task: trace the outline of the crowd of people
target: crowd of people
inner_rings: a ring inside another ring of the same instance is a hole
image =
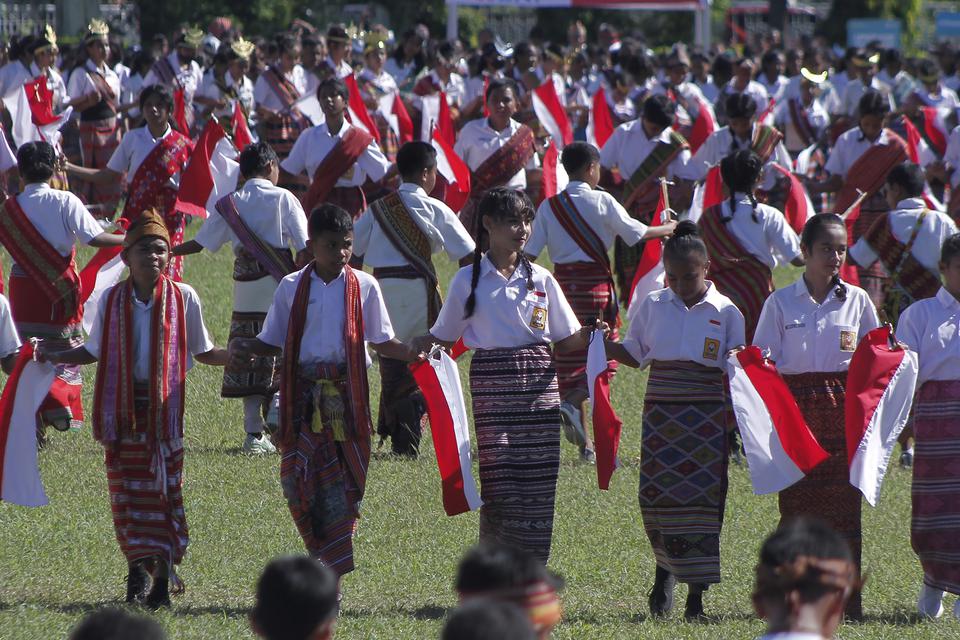
[[[51,28],[11,41],[0,83],[11,126],[0,152],[5,187],[0,242],[13,259],[7,298],[0,297],[0,357],[11,372],[23,344],[58,373],[37,417],[37,441],[84,425],[80,367],[96,363],[92,434],[103,445],[115,534],[128,565],[126,602],[166,608],[183,585],[176,572],[189,541],[182,491],[186,373],[194,362],[224,367],[222,397],[242,399],[245,453],[279,455],[283,498],[313,562],[282,560],[265,571],[251,625],[266,638],[324,637],[333,627],[319,612],[338,609],[340,579],[355,569],[353,542],[375,433],[400,456],[417,456],[427,405],[410,369],[440,349],[473,352],[469,374],[481,493],[479,551],[466,557],[456,585],[464,604],[449,620],[447,638],[463,638],[519,617],[491,601],[520,602],[542,638],[560,620],[556,578],[548,574],[562,433],[586,464],[597,462],[588,428],[587,347],[600,331],[610,363],[650,369],[643,405],[639,503],[656,570],[648,608],[658,618],[672,611],[676,582],[686,583],[685,619],[704,619],[704,592],[719,580],[728,462],[740,456],[725,374],[726,355],[755,344],[774,362],[828,459],[778,496],[782,524],[762,550],[753,604],[775,632],[800,631],[829,638],[842,618],[861,620],[861,495],[849,480],[844,412],[847,370],[860,340],[883,322],[895,325],[900,343],[918,354],[920,374],[910,427],[901,435],[900,465],[913,468],[911,543],[924,570],[917,607],[923,617],[942,616],[944,593],[960,594],[959,499],[954,442],[960,433],[960,371],[954,361],[960,291],[958,68],[956,51],[945,45],[916,60],[877,46],[838,50],[817,39],[802,39],[786,50],[776,33],[744,49],[691,50],[682,43],[659,55],[605,23],[592,41],[579,21],[557,42],[537,31],[515,45],[483,30],[475,46],[439,41],[421,24],[397,37],[382,25],[321,30],[299,20],[273,38],[253,38],[217,18],[206,32],[190,26],[130,53],[115,45],[105,22],[92,21],[79,47],[61,49]],[[187,241],[188,214],[177,197],[198,136],[212,120],[234,140],[249,131],[255,140],[236,149],[240,178]],[[235,255],[229,344],[218,348],[208,335],[198,293],[184,280],[183,260],[228,244]],[[77,242],[121,255],[130,275],[103,292],[82,322],[87,294],[74,260]],[[320,602],[308,634],[271,632],[282,606]],[[17,98],[23,89],[40,139],[17,139]],[[440,251],[462,264],[444,293],[431,258]],[[795,283],[774,291],[773,270],[783,264],[803,268]],[[378,423],[372,418],[367,371],[380,371]],[[451,163],[466,165],[470,188],[451,176]],[[536,263],[546,249],[553,271]]]

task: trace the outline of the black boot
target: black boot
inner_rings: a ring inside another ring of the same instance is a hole
[[[702,597],[704,586],[700,584],[690,583],[685,607],[684,618],[689,622],[701,620],[705,618]]]
[[[672,610],[674,594],[673,593],[676,582],[675,577],[667,570],[658,565],[656,568],[655,579],[655,583],[648,597],[648,604],[652,618],[663,618]]]
[[[154,581],[153,586],[144,602],[145,606],[151,609],[167,608],[171,607],[171,602],[169,592],[169,578],[165,577],[157,577]]]
[[[129,566],[127,578],[127,588],[125,601],[128,603],[142,603],[146,598],[150,588],[150,579],[149,574],[142,563],[138,562]]]

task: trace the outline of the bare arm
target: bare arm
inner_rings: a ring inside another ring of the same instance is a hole
[[[671,220],[662,225],[649,227],[643,237],[644,240],[647,240],[661,238],[670,237],[673,233],[678,223],[676,220]]]
[[[598,321],[595,326],[585,326],[573,334],[562,340],[555,342],[554,345],[556,352],[563,353],[585,349],[589,346],[590,338],[594,330],[601,330],[606,334],[609,330],[609,326],[604,322]]]
[[[174,256],[179,256],[192,255],[200,252],[205,248],[194,240],[191,240],[173,247],[171,254]]]
[[[119,234],[104,232],[94,237],[88,244],[90,246],[98,248],[119,246],[123,243],[125,236],[123,233]]]
[[[203,364],[211,366],[226,366],[230,359],[230,355],[227,349],[219,348],[216,347],[206,352],[194,355],[197,361]]]
[[[610,340],[605,340],[605,348],[606,354],[609,359],[615,360],[628,366],[636,368],[641,365],[629,352],[622,343]]]
[[[108,185],[119,182],[122,178],[122,174],[108,168],[96,169],[82,167],[69,162],[66,162],[66,170],[69,176],[87,182],[100,185]]]
[[[406,362],[413,362],[418,360],[419,352],[413,346],[401,342],[395,338],[388,341],[371,345],[378,355],[389,358]]]
[[[41,362],[49,362],[53,364],[80,365],[91,364],[97,362],[97,358],[92,355],[83,345],[65,350],[60,350],[50,349],[40,342],[35,351],[37,360]]]

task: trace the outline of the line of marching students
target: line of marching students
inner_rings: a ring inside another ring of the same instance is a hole
[[[280,450],[282,493],[308,552],[342,577],[354,569],[353,539],[363,498],[372,442],[367,346],[378,353],[383,384],[379,431],[391,434],[398,454],[416,451],[423,407],[407,367],[436,343],[471,348],[470,384],[481,480],[480,541],[517,547],[545,564],[550,559],[561,437],[565,426],[588,461],[592,445],[583,428],[586,348],[592,331],[603,330],[610,360],[650,369],[642,417],[639,503],[657,568],[648,606],[655,617],[671,611],[677,581],[688,585],[684,617],[701,619],[706,588],[720,581],[720,546],[731,444],[724,367],[726,354],[751,342],[770,352],[814,434],[832,457],[779,496],[781,518],[816,515],[842,534],[859,573],[862,533],[859,495],[847,480],[843,413],[846,371],[860,339],[883,319],[898,324],[900,340],[918,353],[921,371],[914,416],[912,544],[924,568],[920,613],[940,616],[944,592],[960,593],[955,519],[960,478],[949,465],[957,419],[956,317],[960,283],[960,237],[951,218],[927,207],[923,172],[907,159],[903,140],[884,125],[889,100],[867,90],[858,102],[858,124],[840,137],[813,192],[838,191],[838,214],[814,214],[796,232],[781,211],[757,201],[783,151],[779,131],[757,121],[756,101],[736,92],[724,103],[729,125],[716,131],[692,157],[682,136],[671,131],[677,105],[663,94],[644,100],[638,120],[619,127],[603,150],[572,142],[560,156],[571,183],[537,207],[521,189],[537,162],[531,129],[514,121],[520,89],[511,80],[491,79],[483,93],[491,115],[466,126],[456,147],[477,178],[461,216],[434,197],[438,154],[430,143],[407,142],[390,162],[369,135],[345,119],[350,89],[336,76],[316,86],[325,123],[302,130],[282,160],[267,142],[248,145],[239,156],[244,186],[223,198],[192,241],[183,242],[184,220],[172,205],[187,141],[169,126],[174,98],[166,87],[151,84],[138,98],[146,125],[124,136],[103,168],[66,167],[71,175],[101,186],[130,177],[122,233],[105,233],[76,197],[48,186],[62,166],[48,142],[24,143],[16,154],[24,191],[5,200],[0,239],[13,258],[10,313],[0,307],[0,346],[7,363],[23,338],[42,338],[36,355],[59,366],[44,422],[64,430],[80,420],[77,366],[98,363],[92,417],[94,437],[103,445],[116,536],[128,563],[127,600],[160,608],[183,585],[175,573],[190,539],[181,495],[186,373],[195,361],[225,368],[222,396],[244,398],[245,450]],[[234,249],[234,297],[229,349],[215,347],[207,334],[197,293],[181,277],[181,257],[228,244]],[[73,258],[76,241],[100,247],[120,245],[130,276],[104,293],[85,342],[79,330],[79,283]],[[673,178],[675,198],[717,167],[725,194],[702,209],[699,220],[653,224],[660,178]],[[645,243],[663,239],[664,287],[639,298],[622,342],[617,341],[618,313]],[[432,255],[442,251],[462,263],[442,301]],[[361,183],[399,176],[400,186],[367,206]],[[626,177],[625,205],[597,187],[614,166]],[[797,282],[773,292],[772,269],[788,262],[805,268]],[[276,184],[303,174],[312,180],[301,201]],[[849,618],[863,617],[858,591],[845,604]],[[554,274],[534,262],[545,247],[554,263]],[[275,434],[267,425],[275,390],[278,396]],[[841,274],[856,264],[862,288]],[[680,56],[669,64],[682,70],[689,63]]]

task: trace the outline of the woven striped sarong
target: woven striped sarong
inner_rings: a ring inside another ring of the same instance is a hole
[[[297,400],[300,406],[296,413],[300,426],[291,446],[281,442],[281,485],[292,516],[309,555],[319,559],[340,576],[354,570],[353,538],[364,492],[371,447],[370,433],[366,430],[336,441],[333,428],[326,427],[317,432],[312,430],[316,381],[325,375],[323,366],[319,366],[296,385],[302,394]],[[327,377],[336,383],[345,399],[347,395],[342,369],[336,375]],[[343,419],[352,420],[348,402]],[[312,367],[300,367],[304,373]]]
[[[848,245],[853,246],[860,237],[865,235],[875,223],[885,217],[889,210],[885,197],[885,190],[881,190],[879,193],[867,198],[861,205],[860,212],[853,224],[852,237],[848,238]],[[876,308],[883,309],[889,274],[883,264],[882,260],[877,260],[874,264],[866,268],[858,266],[857,270],[860,281],[859,286],[868,293]]]
[[[618,336],[616,328],[617,318],[616,308],[612,308],[609,303],[614,294],[606,268],[596,263],[579,262],[555,265],[554,274],[566,298],[581,324],[585,326],[591,326],[599,316],[612,328],[610,339],[617,340]],[[572,392],[578,390],[588,391],[586,377],[586,362],[587,350],[582,350],[555,354],[555,359],[559,388],[561,397],[566,397]],[[609,365],[615,370],[618,363],[612,360]]]
[[[221,398],[239,398],[253,396],[268,396],[279,391],[279,356],[258,356],[247,362],[238,363],[231,359],[224,369],[221,391]],[[236,338],[254,338],[261,332],[267,313],[249,312],[241,312],[234,309],[231,318],[228,343]]]
[[[721,370],[686,361],[653,361],[644,401],[639,499],[644,527],[659,566],[669,570],[679,582],[707,584],[720,582],[720,536],[727,490],[728,441],[727,436],[727,407],[723,374]]]
[[[797,483],[778,494],[781,522],[802,516],[819,518],[831,526],[849,543],[855,564],[860,567],[862,551],[861,500],[859,491],[849,483],[844,405],[845,401],[846,372],[826,373],[819,372],[783,376],[795,398],[805,420],[814,436],[830,456]],[[847,606],[847,613],[852,615],[860,612],[860,594],[855,592]]]
[[[366,208],[367,204],[365,195],[361,187],[334,187],[325,201],[326,203],[338,205],[350,214],[355,222]]]
[[[960,381],[927,381],[920,388],[915,399],[914,416],[915,447],[912,490],[911,544],[918,556],[924,572],[924,582],[931,587],[960,595],[960,472],[956,464],[960,456]]]
[[[496,542],[524,549],[546,563],[550,555],[556,488],[560,457],[560,418],[557,380],[549,347],[542,344],[511,348],[476,351],[470,369],[471,392],[479,458],[479,470],[482,501],[479,537],[481,542]]]
[[[82,162],[85,168],[101,169],[106,167],[109,160],[120,143],[121,133],[117,118],[115,116],[101,120],[79,121],[79,134]],[[120,199],[123,189],[123,182],[117,181],[108,185],[98,185],[91,183],[82,187],[81,191],[87,203],[104,205],[112,213]]]

